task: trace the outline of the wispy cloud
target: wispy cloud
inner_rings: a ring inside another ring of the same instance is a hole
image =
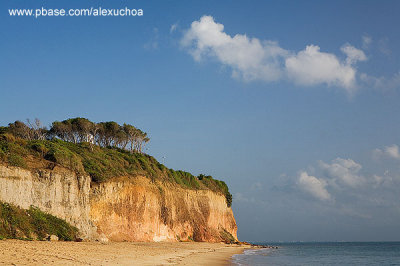
[[[248,202],[252,203],[256,202],[255,198],[253,197],[248,197],[239,192],[235,193],[234,192],[233,199],[236,202],[244,202],[248,203]]]
[[[387,169],[381,174],[371,174],[365,175],[361,174],[362,165],[351,159],[336,158],[329,163],[319,161],[317,168],[313,168],[312,175],[305,171],[300,171],[295,181],[298,190],[312,196],[325,205],[329,202],[329,208],[333,208],[346,215],[356,216],[362,218],[371,218],[371,214],[383,208],[392,211],[396,209],[399,203],[400,173],[392,173]],[[378,150],[381,156],[386,156],[397,159],[400,159],[399,149],[397,145],[393,145]]]
[[[360,74],[360,80],[367,86],[378,90],[387,91],[393,90],[400,87],[400,71],[396,73],[391,77],[390,78],[382,76],[378,77],[377,77],[365,74],[365,73]]]
[[[388,38],[383,38],[378,41],[378,48],[380,52],[387,56],[390,56],[391,55],[391,51],[388,46]]]
[[[334,54],[321,51],[320,47],[316,45],[309,45],[303,50],[296,52],[290,51],[281,47],[277,42],[268,40],[261,40],[257,38],[252,38],[242,34],[238,34],[231,36],[224,32],[224,25],[215,22],[213,17],[209,16],[202,16],[199,21],[194,21],[184,35],[181,41],[181,45],[186,48],[197,62],[206,58],[214,58],[224,65],[229,66],[232,70],[232,76],[246,81],[261,80],[267,82],[282,80],[288,80],[298,85],[318,85],[322,84],[344,88],[349,94],[353,94],[357,87],[357,70],[355,66],[356,62],[368,60],[363,51],[354,47],[349,44],[345,44],[341,50],[344,54],[345,58],[341,59]]]
[[[372,37],[371,37],[368,35],[363,35],[362,38],[362,48],[364,49],[368,49],[370,46],[372,42]]]
[[[159,38],[159,32],[158,28],[153,28],[151,39],[146,43],[144,44],[144,48],[148,50],[158,50],[159,48],[159,42],[158,44]]]
[[[262,186],[261,182],[256,182],[252,184],[251,187],[252,190],[262,190],[263,188],[263,184]]]
[[[170,28],[170,33],[172,33],[176,31],[179,25],[178,22],[173,24],[172,24]]]
[[[381,149],[378,148],[373,151],[374,156],[377,158],[385,157],[395,159],[400,159],[400,154],[398,145],[394,144],[393,145],[384,147],[385,148]]]
[[[352,65],[358,62],[359,61],[366,61],[367,59],[367,58],[364,52],[361,50],[354,47],[349,44],[346,44],[341,47],[341,51],[345,54],[347,55],[346,61],[347,65]]]

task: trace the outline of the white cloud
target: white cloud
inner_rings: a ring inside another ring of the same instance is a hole
[[[346,44],[341,47],[341,51],[345,54],[347,55],[347,57],[346,61],[348,65],[351,65],[357,62],[358,61],[366,61],[367,59],[367,58],[364,52],[361,50],[354,47],[349,44]]]
[[[374,181],[376,185],[381,185],[383,183],[384,179],[382,176],[377,175],[373,175],[373,181]]]
[[[391,146],[385,147],[385,153],[386,153],[391,157],[397,159],[399,159],[400,157],[399,151],[399,147],[397,145],[393,145]]]
[[[222,64],[230,66],[233,71],[233,75],[249,81],[258,79],[266,81],[272,81],[280,79],[283,74],[278,61],[287,54],[287,51],[279,47],[278,43],[270,41],[262,42],[256,38],[249,38],[245,35],[238,34],[232,37],[224,32],[224,25],[215,22],[211,16],[204,16],[198,21],[194,21],[189,29],[184,36],[181,42],[184,47],[189,47],[191,54],[196,61],[200,61],[205,56],[216,57]]]
[[[301,189],[310,194],[316,198],[320,200],[326,201],[331,199],[331,194],[327,191],[326,187],[327,185],[326,181],[317,178],[313,176],[308,175],[308,173],[304,171],[301,171],[299,175],[298,183]]]
[[[351,159],[347,159],[337,158],[329,163],[319,162],[319,166],[312,171],[301,171],[295,180],[297,187],[320,201],[314,205],[335,212],[340,215],[356,217],[363,219],[371,219],[375,217],[387,217],[394,213],[400,214],[399,210],[400,178],[399,168],[395,167],[395,172],[391,172],[390,168],[379,174],[368,174],[364,176],[360,174],[362,167],[360,164]],[[397,150],[392,147],[392,149],[382,149],[390,154],[397,156]],[[294,184],[294,178],[291,183]],[[293,192],[292,195],[297,195]]]
[[[399,147],[395,144],[392,144],[394,145],[384,147],[383,149],[375,149],[373,153],[374,153],[375,156],[379,158],[384,156],[387,157],[394,159],[400,159]]]
[[[320,47],[312,45],[308,45],[305,50],[300,51],[297,55],[289,57],[286,60],[285,65],[289,76],[295,83],[303,85],[313,85],[322,84],[333,85],[346,88],[350,93],[355,87],[356,70],[349,64],[340,62],[338,58],[334,55],[329,53],[320,52]]]
[[[328,164],[324,162],[320,161],[320,165],[321,169],[325,170],[326,175],[331,178],[335,181],[337,180],[343,184],[352,187],[356,187],[362,185],[365,181],[364,177],[358,174],[362,167],[361,165],[355,162],[351,159],[346,159],[338,158],[333,160],[331,164]]]
[[[391,173],[389,170],[385,170],[383,174],[381,175],[373,175],[372,179],[374,187],[375,188],[379,188],[377,187],[383,186],[387,188],[391,188],[398,187],[400,180],[400,175],[395,173]]]
[[[372,39],[371,37],[367,35],[363,35],[362,38],[362,45],[363,49],[368,49],[371,43],[372,43]]]
[[[380,90],[392,90],[400,87],[400,71],[396,73],[390,78],[384,77],[382,76],[380,77],[376,77],[368,75],[364,73],[360,73],[360,80],[367,86]]]
[[[390,175],[388,170],[387,169],[383,175],[378,175],[374,174],[372,177],[373,186],[374,188],[378,188],[382,186],[390,186],[388,187],[395,185],[394,183],[395,179]]]
[[[170,33],[173,33],[178,27],[178,23],[174,23],[176,24],[171,25],[170,29]]]
[[[215,22],[213,17],[209,16],[202,16],[199,21],[192,22],[190,29],[185,33],[181,41],[181,45],[186,48],[196,61],[199,61],[206,57],[214,58],[221,63],[228,66],[232,69],[232,76],[246,81],[259,80],[270,82],[285,79],[292,80],[294,83],[302,85],[316,85],[323,84],[342,87],[346,89],[349,93],[353,93],[356,87],[356,69],[353,65],[359,61],[365,61],[367,58],[364,52],[348,44],[342,46],[342,52],[348,57],[344,60],[340,60],[336,55],[320,51],[320,47],[313,45],[309,45],[303,50],[296,53],[292,52],[280,47],[278,43],[273,41],[262,41],[256,38],[251,38],[245,35],[239,34],[232,36],[224,32],[224,25]]]

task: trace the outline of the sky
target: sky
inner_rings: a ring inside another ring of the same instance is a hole
[[[400,1],[394,1],[95,1],[7,1],[0,2],[0,126],[18,120],[38,118],[45,124],[73,117],[85,117],[95,122],[110,121],[132,124],[147,132],[151,139],[146,151],[171,168],[210,175],[227,183],[233,195],[233,210],[238,226],[239,239],[245,241],[387,241],[400,240],[400,95]],[[143,17],[9,17],[9,8],[68,8],[134,8],[143,10]]]

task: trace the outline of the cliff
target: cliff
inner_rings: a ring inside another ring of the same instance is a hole
[[[225,194],[205,189],[193,189],[185,188],[169,182],[147,178],[143,176],[124,176],[116,178],[111,178],[104,182],[91,182],[91,177],[86,174],[81,174],[59,165],[48,167],[25,169],[4,164],[0,164],[0,201],[12,203],[23,208],[33,205],[53,215],[64,219],[79,229],[83,238],[94,239],[104,236],[113,241],[169,241],[190,240],[216,242],[237,240],[237,226],[231,208],[227,206]]]
[[[193,190],[185,189],[169,184],[153,183],[145,177],[128,178],[124,177],[92,186],[91,195],[91,202],[90,219],[97,225],[98,229],[110,239],[116,241],[165,241],[188,240],[216,242],[228,240],[226,232],[233,236],[233,240],[237,240],[237,229],[231,208],[227,207],[225,196],[208,190]]]
[[[26,209],[32,205],[66,221],[79,229],[82,238],[121,241],[185,241],[189,240],[216,242],[220,241],[231,242],[237,241],[237,228],[231,208],[232,198],[226,183],[204,174],[196,176],[184,171],[171,169],[160,163],[153,157],[141,152],[143,142],[148,140],[145,133],[127,124],[121,126],[114,122],[94,123],[86,119],[77,118],[53,123],[51,130],[43,128],[30,127],[19,121],[0,128],[0,201],[13,204]]]

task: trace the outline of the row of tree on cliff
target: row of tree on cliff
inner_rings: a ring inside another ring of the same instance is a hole
[[[145,144],[150,140],[146,133],[130,124],[126,124],[120,125],[113,121],[96,123],[84,118],[80,118],[78,117],[65,120],[60,122],[58,121],[53,122],[50,129],[48,129],[42,125],[39,119],[35,119],[32,123],[28,118],[26,123],[20,121],[16,121],[8,126],[7,131],[18,137],[29,140],[41,140],[57,138],[69,142],[78,143],[87,142],[94,145],[98,145],[102,147],[117,147],[135,152],[142,153]]]

